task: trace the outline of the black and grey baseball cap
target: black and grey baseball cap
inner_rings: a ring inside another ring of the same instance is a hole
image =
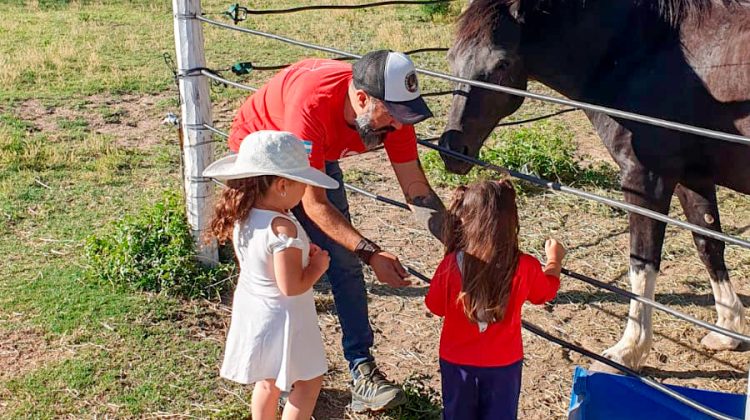
[[[363,90],[369,95],[384,102],[390,114],[397,120],[403,124],[412,125],[434,116],[421,96],[414,64],[406,54],[385,50],[378,50],[367,53],[353,64],[353,80],[355,88]]]

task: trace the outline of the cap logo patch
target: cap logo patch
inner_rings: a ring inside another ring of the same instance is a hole
[[[405,80],[405,86],[408,92],[413,93],[417,92],[418,88],[418,82],[416,74],[414,71],[407,73]]]

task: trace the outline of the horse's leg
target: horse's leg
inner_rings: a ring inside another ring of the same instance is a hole
[[[629,217],[630,237],[630,266],[629,275],[632,292],[652,300],[655,292],[655,284],[660,265],[660,260],[666,224],[641,215],[630,213]],[[612,347],[604,351],[603,356],[633,369],[639,369],[651,348],[652,338],[652,308],[631,299],[626,329],[620,341]],[[623,174],[623,189],[627,202],[636,205],[666,214],[674,191],[675,183],[657,176],[641,167],[639,170],[631,170],[629,174]],[[611,371],[611,369],[596,362],[591,369]]]
[[[718,316],[717,325],[736,332],[742,332],[743,326],[744,309],[731,284],[724,260],[724,242],[708,238],[697,234],[693,234],[694,241],[699,254],[709,274]],[[720,232],[721,230],[715,187],[712,183],[702,185],[686,187],[681,185],[677,188],[677,193],[687,219],[691,223]],[[740,341],[712,331],[700,341],[705,347],[716,350],[736,349],[739,345]]]

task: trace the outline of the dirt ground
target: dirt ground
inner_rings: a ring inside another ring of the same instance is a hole
[[[556,194],[536,194],[520,197],[522,247],[526,252],[539,255],[548,235],[562,240],[570,249],[566,267],[627,289],[628,236],[626,214],[603,206]],[[441,321],[428,315],[422,300],[428,287],[416,279],[412,287],[394,290],[378,283],[368,270],[365,275],[370,299],[369,307],[376,345],[373,351],[379,365],[392,380],[418,382],[436,391],[440,389],[437,352]],[[738,393],[747,390],[748,347],[736,351],[712,352],[699,347],[705,331],[660,312],[654,312],[654,345],[642,373],[667,383]],[[563,278],[562,288],[553,304],[525,307],[524,317],[552,334],[598,353],[617,342],[626,321],[627,301],[608,292],[593,289],[573,279]],[[47,120],[52,130],[59,119],[86,118],[90,129],[112,134],[121,145],[145,147],[158,125],[166,112],[158,104],[167,98],[157,96],[107,103],[105,98],[89,98],[76,108],[48,107],[36,101],[16,105],[27,109],[22,114],[42,126]],[[525,357],[519,418],[566,418],[573,372],[575,365],[588,366],[591,361],[524,331]],[[397,255],[407,265],[430,277],[442,254],[441,245],[422,230],[416,228],[405,211],[350,192],[350,205],[354,225],[365,235]],[[662,268],[657,286],[657,300],[699,318],[712,321],[716,318],[709,281],[688,234],[668,227]],[[319,287],[316,297],[330,368],[316,412],[317,419],[356,419],[379,418],[375,415],[358,415],[347,410],[349,374],[340,347],[341,334],[330,293],[324,284]],[[383,152],[348,158],[341,162],[349,182],[373,192],[403,201]],[[747,237],[750,226],[750,198],[721,189],[722,219],[726,232]],[[611,161],[582,114],[578,111],[558,118],[575,131],[581,154],[592,160]],[[735,287],[746,307],[750,306],[750,252],[729,246],[726,255]],[[224,305],[215,306],[214,322],[204,325],[196,335],[215,338],[223,336],[228,325],[230,309]],[[51,356],[44,346],[30,353],[31,359],[16,359],[14,370],[26,371]],[[2,360],[12,360],[26,341],[8,337],[0,342]],[[215,115],[220,121],[231,121],[233,104],[217,104]],[[29,348],[45,343],[39,332],[27,331],[18,333],[29,340]],[[439,194],[448,201],[450,190],[440,189]],[[671,214],[680,215],[676,205]]]
[[[105,135],[113,137],[119,146],[129,147],[148,148],[161,140],[162,136],[154,134],[159,130],[166,115],[165,107],[175,95],[123,95],[114,97],[110,95],[95,95],[63,104],[50,101],[38,100],[23,101],[7,106],[16,115],[21,117],[26,121],[32,122],[33,130],[48,134],[51,141],[55,139],[61,125],[73,123],[92,133]],[[0,105],[0,112],[5,112],[10,110]]]
[[[58,343],[52,343],[45,337],[43,332],[35,328],[26,328],[18,330],[4,328],[4,324],[17,320],[21,314],[12,314],[0,320],[0,366],[4,366],[0,373],[0,382],[15,377],[40,367],[50,361],[69,356],[71,351]]]

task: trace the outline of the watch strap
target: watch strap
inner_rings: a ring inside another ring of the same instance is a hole
[[[373,256],[382,250],[377,244],[366,238],[363,238],[357,245],[354,252],[358,257],[361,261],[370,266],[370,261]]]

